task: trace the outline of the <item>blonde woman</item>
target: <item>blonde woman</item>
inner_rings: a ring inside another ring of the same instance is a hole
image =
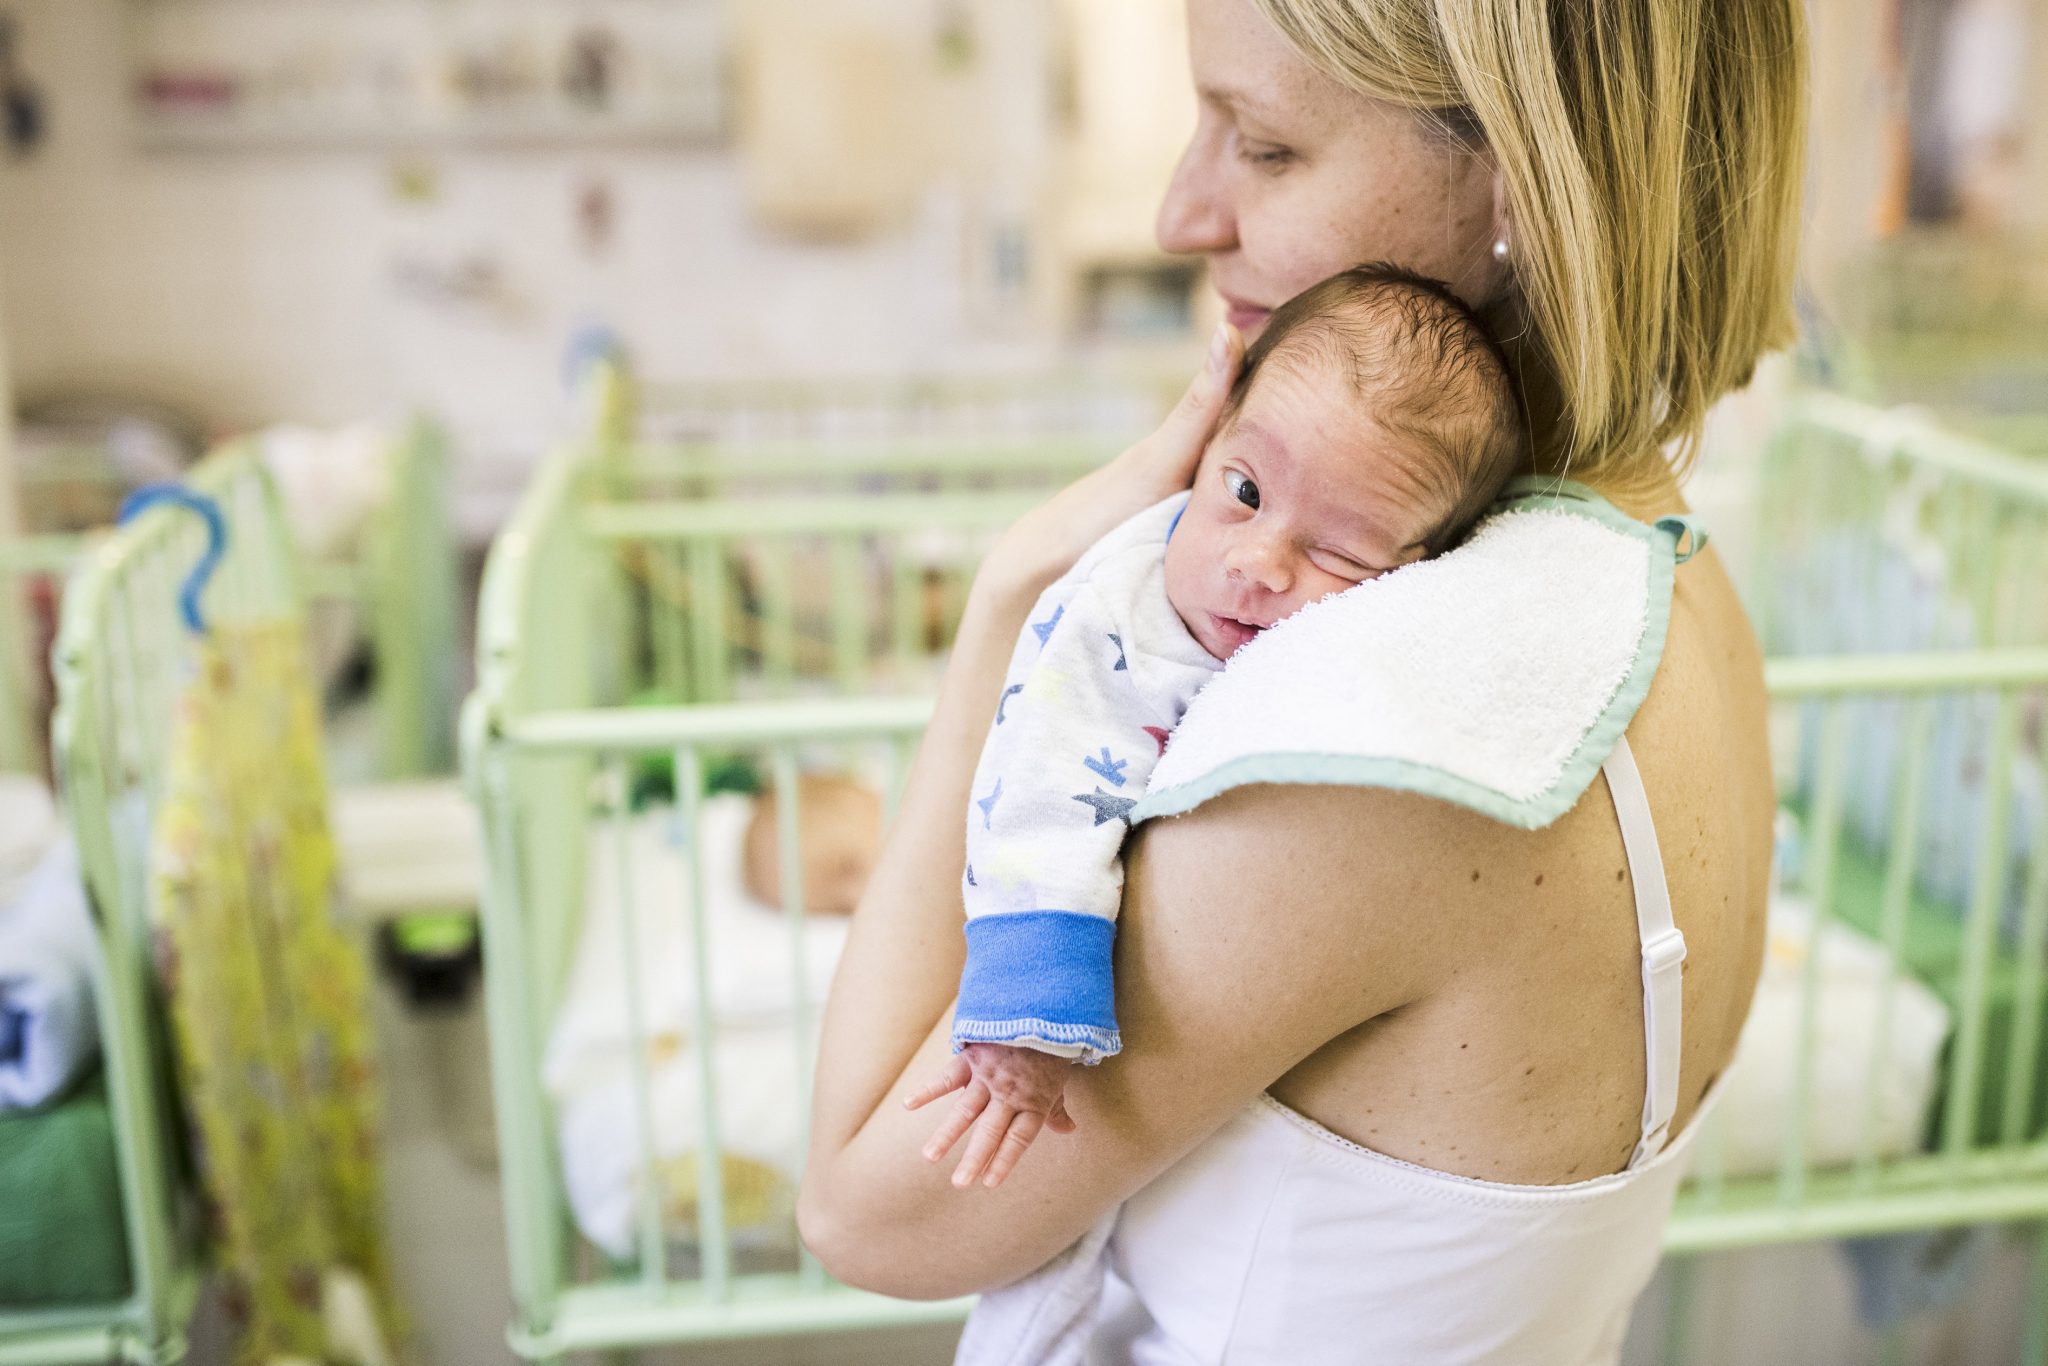
[[[998,1189],[959,1191],[917,1153],[929,1122],[899,1100],[942,1061],[961,957],[962,812],[1010,650],[1036,595],[1100,534],[1188,481],[1241,353],[1230,328],[1163,430],[1018,524],[983,568],[900,815],[856,919],[825,1023],[801,1220],[806,1239],[839,1278],[889,1294],[926,1298],[985,1291],[1026,1278],[1093,1230],[1107,1230],[1111,1303],[1048,1297],[1039,1316],[1075,1316],[1094,1362],[1612,1362],[1634,1299],[1650,1275],[1695,1113],[1735,1047],[1760,963],[1772,810],[1760,655],[1728,580],[1709,551],[1677,572],[1663,660],[1626,736],[1641,794],[1597,778],[1567,815],[1540,831],[1515,830],[1452,803],[1370,786],[1248,786],[1140,830],[1132,847],[1115,963],[1125,1053],[1068,1088],[1076,1131],[1049,1140]],[[1535,428],[1534,472],[1569,475],[1645,522],[1680,509],[1677,470],[1709,404],[1745,383],[1762,353],[1786,341],[1803,142],[1804,31],[1797,0],[1189,0],[1199,123],[1158,217],[1164,247],[1206,256],[1232,325],[1248,336],[1292,293],[1356,261],[1386,259],[1448,282],[1508,337]],[[1661,839],[1664,880],[1686,946],[1674,1114],[1652,1136],[1640,892],[1621,827],[1644,793]]]

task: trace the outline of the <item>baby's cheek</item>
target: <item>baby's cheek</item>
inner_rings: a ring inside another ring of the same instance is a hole
[[[1167,545],[1164,557],[1163,574],[1168,601],[1185,620],[1190,622],[1202,614],[1200,587],[1202,579],[1199,561],[1201,536],[1191,524],[1192,517],[1184,517],[1181,525]]]

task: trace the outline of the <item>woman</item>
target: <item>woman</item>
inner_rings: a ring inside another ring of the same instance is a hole
[[[1675,1171],[1639,1183],[1646,1072],[1644,963],[1614,794],[1602,780],[1549,829],[1523,832],[1412,794],[1351,787],[1247,787],[1140,830],[1132,848],[1115,965],[1126,1052],[1068,1088],[1076,1132],[1040,1143],[1000,1189],[959,1192],[918,1151],[931,1123],[899,1099],[942,1060],[962,951],[958,889],[969,778],[1015,636],[1035,596],[1100,533],[1187,482],[1238,360],[1230,332],[1162,431],[1020,522],[983,567],[898,821],[856,921],[825,1023],[801,1221],[809,1243],[841,1279],[900,1297],[944,1297],[1006,1285],[1041,1266],[1122,1205],[1111,1250],[1150,1360],[1595,1362],[1614,1358],[1629,1304],[1649,1274]],[[1163,247],[1205,255],[1234,325],[1249,335],[1294,291],[1358,260],[1388,259],[1449,282],[1509,336],[1535,428],[1535,470],[1570,474],[1644,521],[1680,509],[1675,467],[1713,400],[1746,382],[1759,355],[1786,340],[1803,137],[1804,36],[1798,0],[1585,0],[1190,0],[1191,53],[1201,119],[1158,217]],[[1627,733],[1661,840],[1671,903],[1687,944],[1674,1135],[1685,1134],[1734,1048],[1760,964],[1772,808],[1760,657],[1728,579],[1709,553],[1678,573],[1663,661]],[[1560,1282],[1536,1263],[1543,1220],[1587,1221],[1612,1262]],[[1263,1170],[1284,1133],[1286,1161],[1327,1165],[1312,1199]],[[1330,1244],[1335,1219],[1340,1264],[1288,1253]],[[1381,1242],[1400,1223],[1399,1265]]]

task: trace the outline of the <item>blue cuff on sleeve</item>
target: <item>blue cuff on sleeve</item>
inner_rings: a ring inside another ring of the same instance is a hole
[[[1115,931],[1114,922],[1098,915],[1057,909],[985,914],[966,921],[967,952],[952,1035],[954,1051],[971,1042],[1021,1043],[1040,1042],[1082,1049],[1078,1061],[1090,1064],[1121,1051],[1115,1012],[1111,954]]]

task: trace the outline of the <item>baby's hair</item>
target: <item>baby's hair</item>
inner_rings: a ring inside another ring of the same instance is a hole
[[[1527,460],[1524,416],[1506,355],[1478,315],[1443,283],[1380,261],[1353,267],[1316,284],[1276,309],[1250,348],[1223,413],[1224,426],[1233,423],[1253,385],[1265,368],[1308,360],[1337,365],[1348,376],[1357,397],[1370,403],[1369,418],[1426,459],[1417,475],[1428,482],[1444,509],[1420,542],[1429,556],[1451,549]]]

